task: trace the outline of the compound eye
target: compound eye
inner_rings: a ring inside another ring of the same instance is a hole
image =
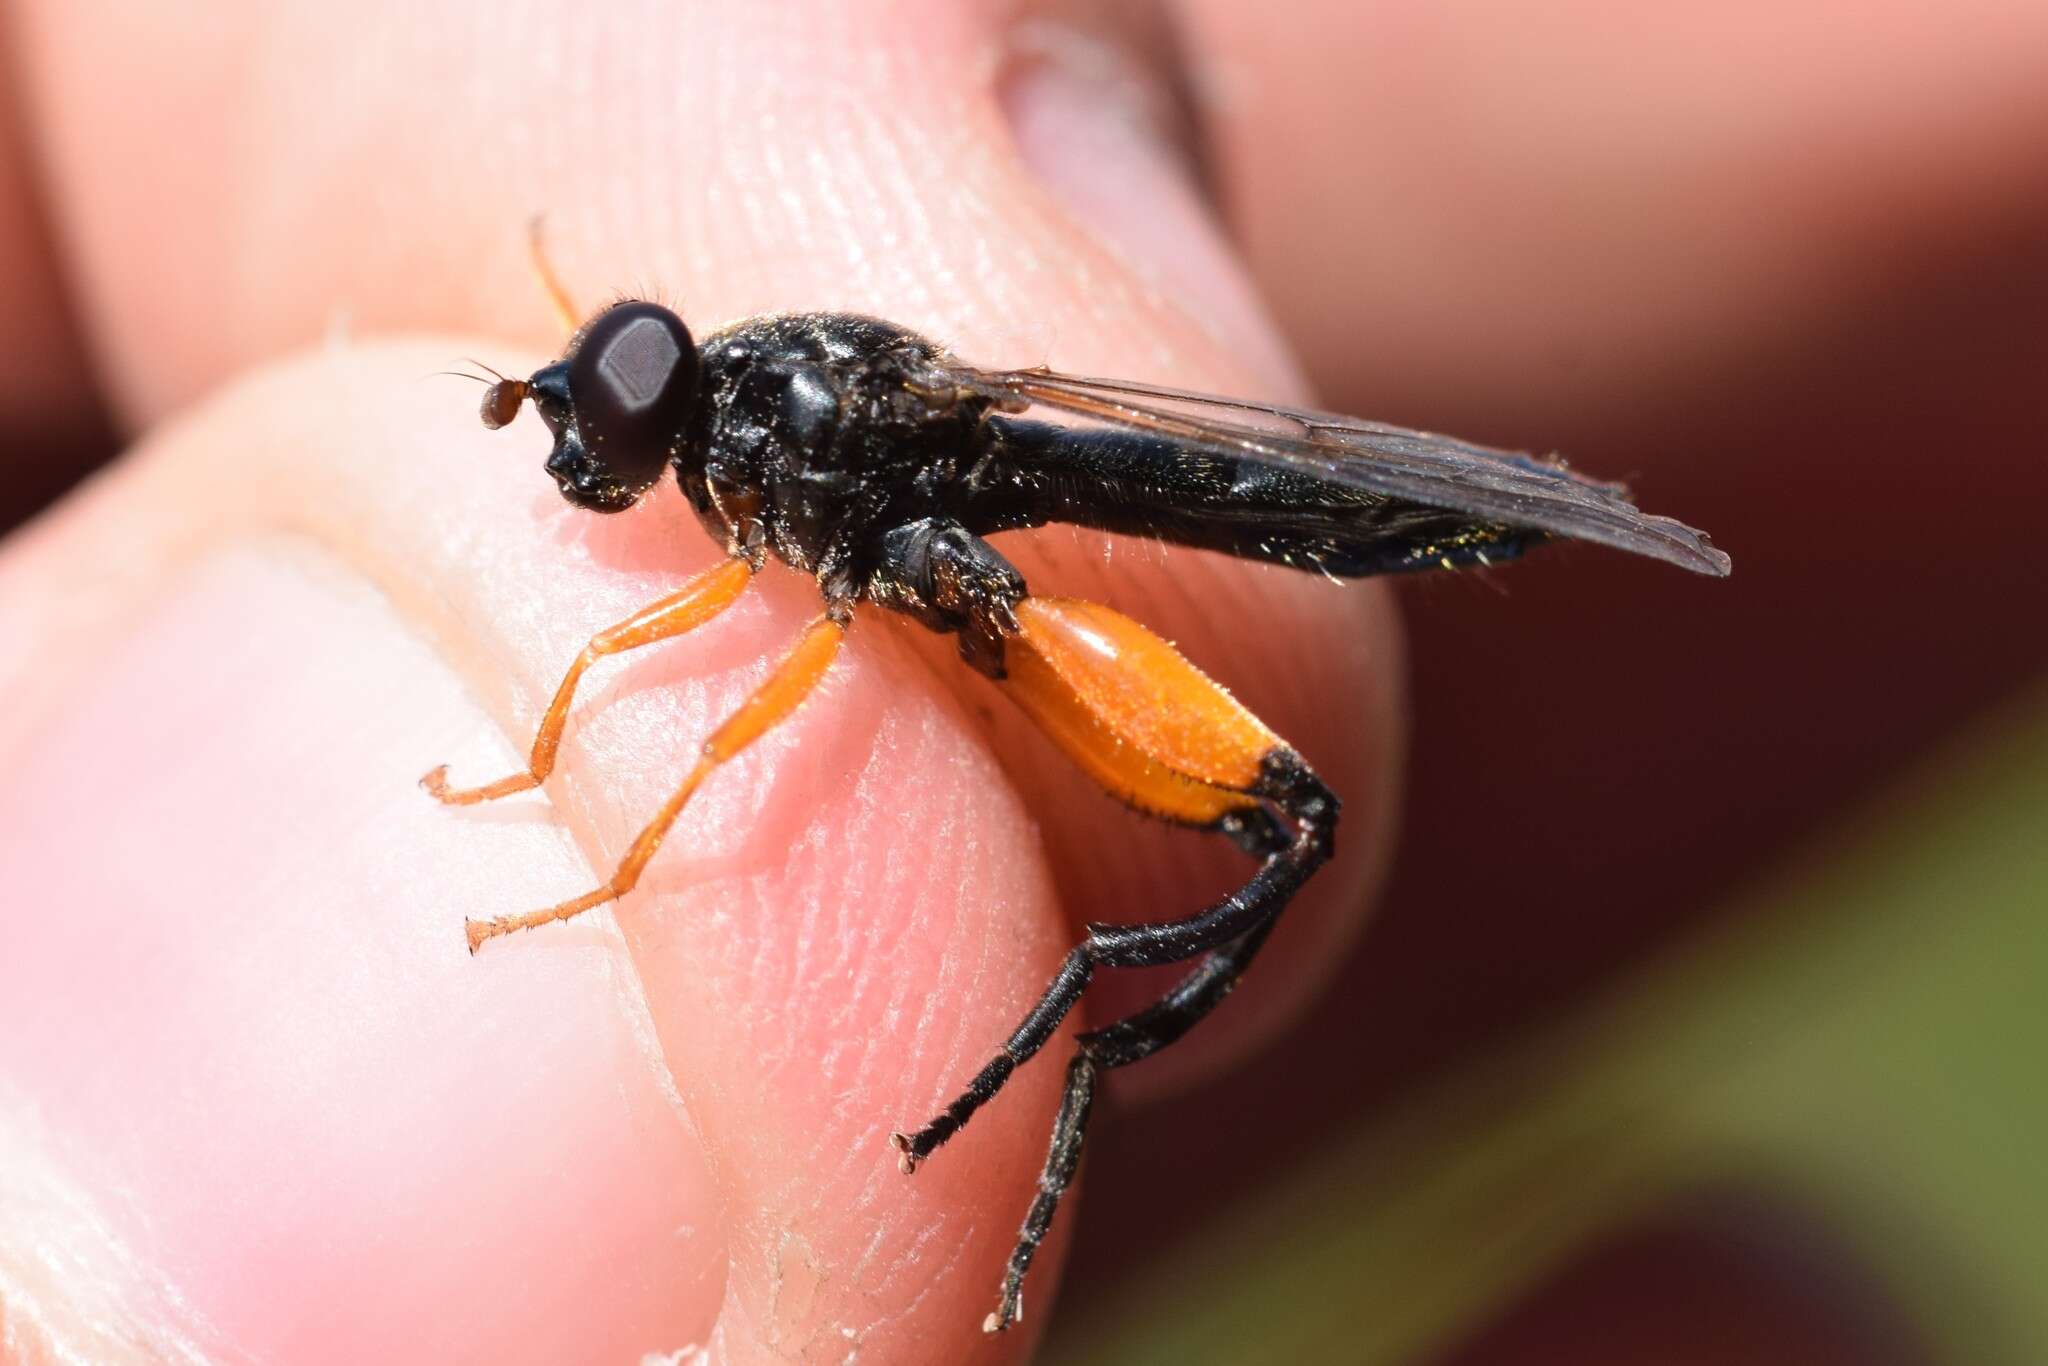
[[[658,479],[669,454],[682,439],[696,396],[699,360],[692,338],[680,319],[670,310],[645,302],[627,302],[611,308],[591,323],[569,363],[569,389],[577,426],[589,458],[631,489],[645,489]]]

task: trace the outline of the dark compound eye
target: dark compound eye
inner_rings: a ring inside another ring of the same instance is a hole
[[[680,439],[696,396],[699,358],[688,330],[673,312],[649,302],[629,302],[615,306],[592,322],[569,363],[569,385],[578,430],[589,459],[630,489],[645,489],[658,479],[670,451]]]

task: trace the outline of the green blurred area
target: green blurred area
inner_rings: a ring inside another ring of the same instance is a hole
[[[1602,1239],[1673,1206],[1775,1205],[1826,1231],[1830,1254],[1847,1260],[1872,1316],[1906,1325],[1918,1356],[1975,1366],[2048,1363],[2048,1094],[2041,1057],[2048,1033],[2048,705],[2036,704],[1984,731],[1715,922],[1717,927],[1540,1038],[1485,1059],[1273,1182],[1115,1296],[1100,1317],[1058,1320],[1043,1359],[1063,1366],[1293,1362],[1424,1362],[1462,1341]]]

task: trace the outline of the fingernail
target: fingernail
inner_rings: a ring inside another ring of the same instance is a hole
[[[1013,33],[1013,58],[1002,88],[1003,101],[1024,159],[1073,215],[1147,282],[1181,305],[1214,342],[1276,395],[1301,392],[1301,376],[1206,195],[1174,95],[1158,68],[1115,38],[1043,18],[1025,23]]]

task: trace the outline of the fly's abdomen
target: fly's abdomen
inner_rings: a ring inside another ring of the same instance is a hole
[[[1477,520],[1465,514],[1389,497],[1301,472],[1156,436],[1104,428],[1076,428],[997,416],[986,422],[993,448],[966,520],[983,533],[1061,522],[1160,539],[1341,578],[1505,561],[1543,538],[1541,533]]]

